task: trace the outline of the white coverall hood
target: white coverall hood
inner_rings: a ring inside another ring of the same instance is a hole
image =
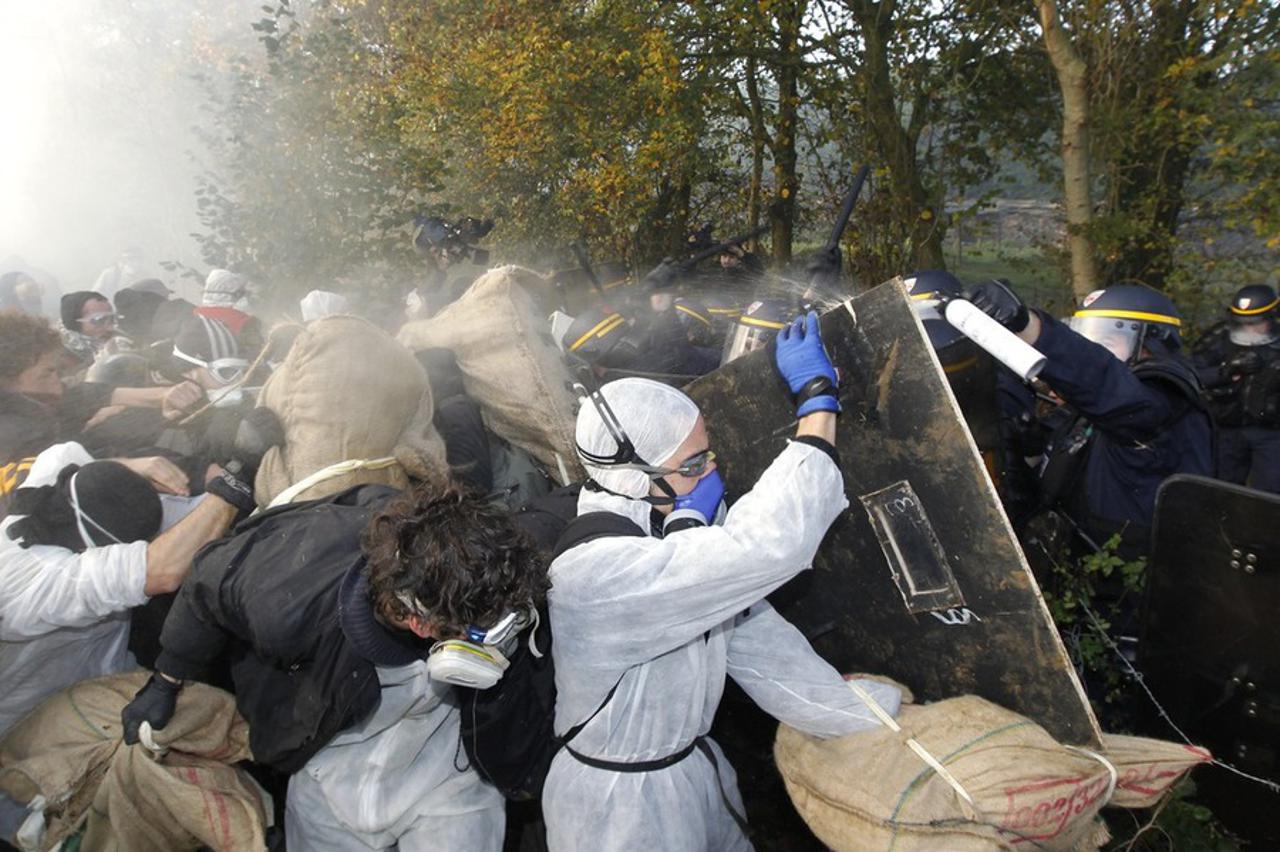
[[[334,315],[350,313],[351,308],[346,298],[334,292],[322,290],[313,290],[300,300],[301,315],[304,323]]]
[[[600,391],[642,460],[653,465],[660,465],[674,453],[692,432],[700,413],[695,403],[680,390],[650,379],[631,377],[609,382]],[[651,506],[639,499],[649,495],[651,479],[646,473],[633,469],[601,467],[582,460],[591,478],[613,494],[583,489],[578,504],[579,515],[594,511],[608,511],[628,517],[643,530],[648,530]],[[579,448],[598,455],[610,455],[618,449],[594,404],[589,400],[583,400],[577,417],[575,439]]]
[[[212,269],[207,277],[202,295],[202,305],[207,306],[240,307],[240,303],[248,304],[243,294],[248,287],[248,280],[242,275],[223,269]]]

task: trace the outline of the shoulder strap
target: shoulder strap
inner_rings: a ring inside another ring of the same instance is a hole
[[[566,744],[575,738],[610,702],[620,685],[622,677],[620,677],[596,709],[587,719],[568,730],[564,736],[559,738],[561,745]]]
[[[565,528],[556,544],[553,559],[575,546],[603,537],[614,536],[643,537],[644,533],[641,528],[629,519],[613,513],[600,511],[588,513],[575,518]],[[585,720],[567,731],[565,735],[559,738],[564,745],[573,739],[608,705],[621,683],[621,676],[593,713]]]
[[[644,533],[639,526],[626,517],[610,512],[599,511],[580,515],[568,523],[558,539],[552,555],[552,560],[574,547],[599,538],[613,536],[643,537]]]
[[[1148,358],[1133,367],[1133,375],[1145,382],[1156,382],[1173,389],[1192,407],[1201,411],[1206,411],[1208,407],[1203,384],[1199,376],[1189,363],[1180,358]]]

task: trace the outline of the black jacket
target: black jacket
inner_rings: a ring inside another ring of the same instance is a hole
[[[0,391],[0,463],[14,462],[36,455],[59,441],[76,440],[86,421],[101,407],[108,405],[113,388],[107,385],[86,382],[67,387],[62,398],[56,404],[50,405],[13,391]]]
[[[360,486],[331,497],[272,509],[239,524],[231,537],[208,544],[197,554],[193,571],[183,585],[164,624],[157,670],[182,679],[200,679],[223,653],[229,656],[238,709],[249,723],[253,759],[288,774],[297,771],[338,733],[364,718],[378,706],[380,689],[373,656],[354,641],[343,606],[364,605],[363,623],[374,629],[367,594],[352,596],[353,581],[363,580],[364,561],[359,544],[360,534],[371,516],[397,492],[387,486]],[[426,652],[407,641],[398,648],[404,659],[378,662],[401,665]],[[383,629],[379,640],[394,645],[403,640]]]

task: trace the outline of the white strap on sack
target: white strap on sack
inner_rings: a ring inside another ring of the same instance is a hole
[[[147,749],[158,757],[162,756],[167,752],[168,748],[155,742],[153,728],[149,722],[144,721],[140,724],[138,734],[140,743]]]
[[[1068,745],[1063,746],[1069,750],[1086,756],[1094,759],[1103,764],[1109,774],[1109,785],[1105,796],[1103,799],[1103,806],[1110,802],[1118,783],[1118,772],[1114,764],[1105,757],[1099,754],[1084,748]]]
[[[914,753],[951,787],[968,807],[966,817],[970,819],[977,819],[976,805],[970,795],[953,775],[914,738],[910,737],[904,742]],[[902,729],[895,719],[887,713],[869,693],[854,681],[846,681],[847,685],[884,725],[896,733],[900,733]]]
[[[349,459],[334,463],[311,474],[280,492],[270,503],[267,508],[272,508],[292,502],[300,494],[316,485],[336,477],[362,470],[379,470],[394,466],[398,462],[394,456],[375,459]]]

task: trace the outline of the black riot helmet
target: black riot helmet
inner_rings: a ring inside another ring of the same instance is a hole
[[[964,288],[960,280],[946,270],[920,270],[903,277],[903,283],[924,326],[933,347],[938,352],[964,338],[963,334],[943,317],[940,307],[930,303],[942,299],[962,297]]]
[[[1280,313],[1280,297],[1275,289],[1264,284],[1253,284],[1240,288],[1232,299],[1229,310],[1229,336],[1232,342],[1242,346],[1266,345],[1277,340],[1277,317]]]
[[[1131,364],[1141,359],[1144,347],[1160,354],[1159,349],[1176,350],[1181,347],[1180,330],[1183,319],[1169,296],[1145,285],[1134,283],[1122,283],[1090,293],[1070,319],[1069,324],[1074,331],[1107,348],[1120,359]]]
[[[796,310],[787,299],[770,298],[753,301],[737,319],[726,338],[720,365],[726,364],[750,352],[763,347],[794,317]]]
[[[673,310],[677,320],[685,331],[687,337],[692,344],[700,346],[710,346],[715,344],[717,335],[712,316],[707,308],[698,302],[681,296],[673,302]]]
[[[633,338],[631,323],[621,314],[609,307],[603,306],[588,309],[580,313],[566,331],[562,339],[563,349],[570,356],[595,367],[611,369],[632,367],[641,350]]]

